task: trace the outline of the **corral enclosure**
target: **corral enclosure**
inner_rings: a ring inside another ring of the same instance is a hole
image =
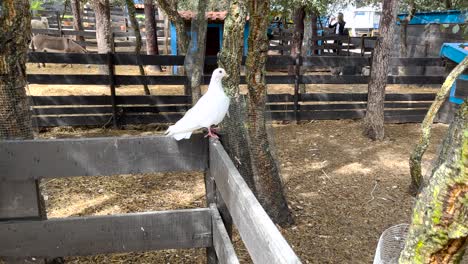
[[[351,121],[317,121],[300,125],[280,125],[277,121],[271,130],[276,136],[276,145],[291,207],[296,219],[296,224],[280,231],[304,263],[350,263],[368,263],[372,258],[379,235],[386,227],[407,221],[411,211],[412,198],[405,192],[409,179],[406,168],[408,152],[416,140],[418,124],[387,125],[388,140],[370,148],[368,140],[361,136],[359,122]],[[28,68],[31,93],[37,120],[55,122],[45,126],[43,137],[68,137],[154,134],[158,126],[138,126],[136,130],[119,130],[81,129],[82,123],[75,124],[78,128],[45,128],[50,126],[65,125],[75,118],[92,127],[111,126],[113,108],[117,109],[119,125],[131,125],[126,121],[135,118],[134,125],[141,122],[162,124],[176,120],[189,106],[189,98],[184,93],[185,76],[171,76],[164,72],[141,77],[131,65],[136,63],[136,56],[127,54],[89,55],[30,54],[30,62],[67,63],[73,62],[106,64],[110,57],[116,70],[114,85],[116,94],[113,107],[111,92],[112,79],[104,75],[99,75],[96,68],[87,69],[82,65],[75,65],[71,68],[54,65],[39,70],[31,63]],[[42,186],[48,197],[48,213],[53,217],[78,216],[93,214],[110,214],[199,207],[206,204],[203,198],[204,183],[202,174],[184,173],[177,176],[173,174],[114,177],[91,177],[49,180],[44,180]],[[334,76],[320,71],[291,76],[279,71],[271,71],[268,78],[270,95],[269,109],[277,112],[278,121],[294,121],[298,117],[301,122],[320,119],[353,119],[362,117],[366,99],[366,76]],[[417,122],[421,120],[434,97],[435,88],[443,81],[443,75],[429,78],[414,76],[388,76],[391,83],[387,100],[387,121]],[[204,250],[170,251],[108,255],[89,257],[67,258],[78,263],[106,263],[114,260],[119,261],[187,263],[204,263],[206,259]],[[269,66],[288,63],[299,67],[332,65],[339,66],[345,63],[368,65],[369,57],[336,57],[304,58],[297,64],[286,56],[271,56]],[[142,64],[182,65],[183,57],[141,56]],[[394,59],[392,63],[428,64],[443,66],[445,62],[439,58]],[[250,261],[240,237],[234,232],[234,247],[242,263]],[[143,82],[150,84],[152,96],[143,96]],[[445,129],[445,125],[438,125],[435,138],[441,138]],[[299,88],[300,83],[306,83],[306,93],[302,94]],[[167,181],[169,177],[176,177],[166,185],[158,186]],[[158,198],[147,196],[147,192],[157,194]],[[85,108],[82,100],[91,100]],[[435,145],[428,157],[434,157]],[[207,58],[207,63],[214,62],[216,58]],[[42,99],[49,105],[39,105]],[[63,206],[64,202],[75,206]],[[415,84],[400,85],[406,82]]]
[[[159,136],[157,131],[180,118],[191,105],[191,98],[184,86],[187,82],[186,77],[169,75],[170,67],[182,67],[185,58],[178,56],[137,56],[120,52],[133,50],[132,32],[115,32],[114,37],[116,52],[107,54],[29,54],[28,90],[33,107],[34,123],[43,139],[33,142],[5,142],[2,161],[22,156],[18,163],[34,165],[27,169],[5,165],[3,201],[19,195],[7,191],[15,184],[9,181],[14,177],[29,181],[42,178],[41,191],[46,198],[47,213],[50,220],[25,219],[3,223],[0,230],[8,237],[8,243],[2,245],[0,255],[50,257],[65,256],[70,263],[214,263],[214,257],[235,263],[238,256],[240,263],[258,263],[274,262],[283,263],[282,258],[305,263],[370,263],[380,232],[392,225],[409,221],[413,201],[405,189],[409,182],[407,158],[417,137],[419,125],[435,96],[435,91],[444,80],[446,61],[435,56],[428,58],[393,58],[391,64],[396,67],[434,67],[438,74],[427,76],[421,71],[409,76],[390,75],[385,105],[387,139],[374,145],[362,136],[358,120],[365,115],[368,77],[357,71],[336,76],[329,73],[330,68],[351,66],[358,70],[370,66],[371,58],[367,56],[365,44],[369,39],[347,39],[347,45],[339,46],[311,43],[310,51],[319,50],[322,55],[329,55],[334,48],[343,49],[342,55],[352,55],[349,50],[361,45],[362,56],[303,56],[295,60],[288,56],[270,56],[268,60],[268,115],[288,199],[296,221],[295,225],[277,231],[246,187],[218,141],[209,143],[198,134],[189,142],[176,143]],[[88,36],[87,45],[93,50],[93,32],[68,32],[59,26],[57,30],[48,30],[42,33]],[[162,65],[166,71],[139,76],[135,65]],[[289,47],[285,36],[275,37],[279,45],[270,46],[271,54],[287,54]],[[444,123],[450,121],[454,106],[448,102],[437,120]],[[2,207],[10,218],[27,217],[34,209],[26,208],[23,216],[16,214],[20,211]],[[446,125],[438,124],[435,130],[434,141],[440,141],[446,129]],[[428,152],[424,167],[429,167],[437,148],[435,143]],[[110,74],[100,74],[96,65],[107,65]],[[143,84],[150,85],[151,96],[143,95]],[[215,66],[217,58],[207,57],[205,64]],[[36,69],[36,62],[47,62],[48,68]],[[283,71],[291,65],[296,73],[290,76]],[[95,136],[119,136],[115,138],[80,139]],[[37,199],[34,189],[25,198]],[[232,247],[230,239],[232,220],[234,225]],[[242,93],[245,92],[245,79],[241,75]],[[58,66],[67,63],[74,64],[72,68]],[[209,76],[205,76],[204,84],[208,84]],[[104,253],[96,256],[82,256]]]

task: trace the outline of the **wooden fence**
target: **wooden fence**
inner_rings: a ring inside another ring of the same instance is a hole
[[[83,31],[79,31],[73,30],[72,21],[73,23],[73,18],[62,18],[62,15],[72,16],[71,15],[70,11],[63,13],[49,7],[43,10],[35,11],[37,20],[41,15],[47,17],[49,22],[49,29],[32,29],[32,34],[45,34],[55,36],[82,36],[86,38],[86,42],[79,42],[79,44],[89,47],[96,47],[96,33],[94,9],[88,8],[84,8],[82,13]],[[129,40],[129,39],[135,36],[127,20],[127,15],[122,8],[115,8],[111,8],[111,21],[114,37],[119,38],[126,38],[127,41],[116,42],[114,46],[117,48],[126,47],[134,47],[137,42]],[[169,30],[164,27],[168,27],[167,23],[162,17],[157,14],[156,26],[159,48],[167,54],[170,47],[169,40]],[[144,23],[139,22],[141,34],[143,39],[145,38],[145,27]],[[145,45],[142,46],[142,52],[146,49]]]
[[[46,258],[167,249],[194,248],[207,248],[207,263],[239,263],[228,232],[234,223],[254,263],[301,263],[298,258],[261,206],[237,170],[218,140],[207,141],[200,135],[193,135],[191,139],[179,142],[170,138],[158,136],[142,137],[37,140],[9,140],[0,142],[0,178],[2,182],[0,188],[0,257],[18,264],[18,258]],[[107,176],[125,174],[193,171],[205,171],[207,208],[203,208],[123,214],[119,215],[72,217],[47,219],[38,215],[39,189],[29,189],[24,187],[34,186],[34,181],[46,178],[56,178],[78,176]]]
[[[307,44],[303,47],[308,55],[323,55],[327,56],[334,55],[340,56],[347,55],[359,55],[363,56],[373,51],[377,38],[378,37],[370,37],[366,36],[356,37],[333,35],[325,35],[321,36],[316,36],[309,39]],[[289,29],[275,28],[272,32],[272,36],[270,40],[269,50],[274,51],[278,51],[282,55],[286,55],[290,53],[291,47],[292,36],[294,29]],[[352,53],[349,51],[354,49],[359,49],[361,53]]]
[[[171,123],[179,119],[190,106],[191,99],[189,95],[167,96],[115,96],[115,89],[127,85],[184,85],[188,80],[183,76],[92,75],[66,75],[33,74],[28,76],[29,84],[52,84],[109,85],[112,96],[32,96],[34,120],[39,127],[62,126],[103,126],[107,124],[121,125],[157,123]],[[268,94],[268,112],[272,120],[354,119],[363,117],[366,108],[367,94],[361,93],[313,93],[303,94],[299,93],[299,86],[303,84],[367,84],[369,76],[356,75],[299,75],[301,68],[320,66],[336,67],[349,66],[363,67],[370,64],[370,57],[324,57],[302,57],[296,60],[288,56],[269,56],[267,64],[271,68],[293,65],[296,69],[296,75],[268,75],[266,79],[268,84],[289,84],[294,87],[294,94]],[[136,65],[140,63],[144,65],[184,65],[184,56],[159,56],[143,55],[139,57],[129,54],[57,54],[29,53],[29,62],[92,64],[107,64],[111,73],[116,65]],[[411,93],[407,94],[386,94],[385,116],[389,122],[420,122],[434,98],[434,93]],[[388,76],[388,83],[393,84],[440,84],[445,80],[444,76]],[[445,62],[439,58],[392,58],[391,65],[418,66],[422,65],[443,66]],[[207,57],[205,63],[209,65],[216,64],[216,57]],[[210,76],[205,76],[204,83],[208,84]],[[245,78],[241,75],[241,83],[245,83]]]

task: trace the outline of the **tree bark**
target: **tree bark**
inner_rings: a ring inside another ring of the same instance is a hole
[[[382,37],[377,41],[373,57],[370,78],[368,86],[368,98],[366,114],[364,120],[364,134],[372,140],[383,140],[384,136],[384,103],[385,91],[389,66],[390,54],[391,48],[393,44],[393,38],[398,0],[384,0],[383,2],[382,13],[380,21],[380,34]]]
[[[106,54],[111,51],[111,34],[112,34],[110,18],[110,11],[109,0],[92,0],[91,3],[95,14],[96,36],[98,51],[98,53],[102,54]],[[107,66],[103,65],[99,67],[101,73],[107,73],[108,71]]]
[[[412,221],[406,241],[405,247],[400,256],[399,263],[403,264],[410,263],[435,263],[439,264],[452,263],[459,263],[463,255],[468,235],[468,175],[467,171],[468,165],[468,105],[466,101],[461,107],[449,128],[437,161],[438,166],[433,171],[428,185],[419,196],[413,211]]]
[[[159,55],[158,39],[157,34],[157,25],[155,15],[155,8],[152,0],[144,0],[145,23],[146,39],[146,49],[148,55]],[[160,65],[156,65],[152,66],[147,67],[152,70],[157,72],[161,72],[162,70]]]
[[[311,14],[311,22],[312,34],[312,38],[317,37],[318,35],[318,29],[317,25],[318,21],[318,16],[316,12],[314,11],[312,11]],[[318,50],[313,50],[313,54],[316,55],[318,55]],[[317,45],[317,41],[313,41],[312,44],[312,45],[316,46]]]
[[[31,29],[30,23],[29,4],[28,0],[17,1],[7,0],[1,4],[3,14],[0,17],[0,26],[3,32],[0,36],[0,98],[1,102],[0,107],[0,139],[29,139],[33,138],[33,134],[31,122],[30,107],[25,89],[26,83],[26,64],[27,52]]]
[[[292,223],[293,221],[284,193],[282,181],[276,162],[271,151],[266,128],[265,109],[266,111],[266,72],[265,67],[267,56],[269,42],[267,36],[268,16],[263,15],[269,11],[270,4],[268,0],[251,0],[249,3],[250,24],[251,28],[248,40],[248,54],[246,64],[246,77],[248,89],[248,112],[247,125],[249,148],[251,153],[254,176],[254,183],[257,194],[257,198],[273,221],[281,225],[287,225]]]
[[[410,190],[413,194],[417,194],[418,190],[420,190],[423,184],[423,179],[421,165],[422,158],[429,145],[431,136],[431,131],[434,118],[442,105],[446,100],[453,84],[460,74],[462,74],[468,66],[468,55],[464,60],[457,65],[447,77],[437,94],[436,97],[424,119],[421,128],[422,134],[410,157],[409,163],[410,167],[411,181]]]
[[[135,52],[139,60],[139,56],[141,52],[142,42],[141,34],[140,33],[139,24],[136,18],[136,12],[135,5],[133,1],[134,0],[126,0],[126,3],[129,14],[129,17],[135,37],[136,41]],[[145,72],[142,64],[141,65],[141,62],[138,63],[139,71],[141,76],[145,76]],[[143,84],[144,88],[144,92],[146,96],[151,94],[147,84],[145,83]]]
[[[192,98],[192,103],[195,104],[201,96],[201,85],[203,77],[204,66],[204,62],[206,46],[207,24],[207,20],[205,16],[207,10],[208,0],[198,0],[197,9],[197,13],[196,17],[192,20],[191,27],[191,31],[192,37],[187,54],[185,58],[185,67],[187,75],[190,81],[190,86]]]
[[[407,32],[407,28],[409,23],[414,16],[416,12],[416,8],[414,0],[410,0],[409,3],[409,8],[408,15],[403,19],[396,18],[399,20],[400,24],[400,37],[399,56],[402,57],[408,57],[408,53]],[[399,67],[399,74],[402,75],[407,75],[406,72],[407,67]]]
[[[79,31],[84,31],[81,15],[80,0],[71,0],[71,6],[73,17],[73,26],[74,30]],[[84,42],[85,40],[84,36],[75,36],[75,40],[77,41]]]
[[[291,56],[296,60],[297,56],[301,56],[303,37],[304,39],[304,26],[305,10],[305,6],[301,6],[294,10],[293,18],[295,29],[292,37],[291,48]],[[290,75],[294,75],[294,70],[295,66],[293,65],[289,65],[288,70],[288,74]]]
[[[177,10],[177,6],[178,2],[177,0],[157,0],[159,7],[165,12],[169,19],[174,25],[176,29],[177,39],[177,49],[178,55],[185,55],[187,51],[188,44],[188,40],[186,32],[185,23],[183,19],[179,14]]]
[[[452,9],[452,1],[450,0],[445,0],[445,5],[447,10]]]
[[[33,139],[33,132],[30,106],[25,88],[27,84],[26,71],[26,66],[28,47],[31,36],[31,15],[29,9],[30,5],[28,0],[4,0],[0,2],[0,27],[3,31],[0,35],[0,140],[23,139]],[[14,195],[2,194],[3,204],[16,204],[17,210],[24,210],[23,205],[29,209],[38,206],[38,215],[32,213],[28,217],[35,219],[46,219],[46,213],[43,199],[39,193],[33,205],[17,200],[18,196]],[[15,186],[24,186],[25,189],[39,190],[39,180],[29,180],[24,182],[15,182]],[[10,257],[1,258],[8,263],[29,263],[30,259]],[[9,181],[2,181],[2,186],[7,186],[11,184]],[[59,262],[60,258],[53,260]]]
[[[247,132],[245,125],[245,102],[239,92],[240,75],[241,63],[243,55],[243,50],[244,30],[246,21],[247,11],[246,0],[232,0],[230,4],[229,11],[224,23],[223,46],[219,54],[219,59],[218,63],[220,67],[224,68],[229,76],[223,83],[223,87],[230,99],[229,115],[226,116],[221,125],[224,131],[222,139],[222,142],[235,165],[252,191],[256,193],[253,176],[251,156],[248,149]]]

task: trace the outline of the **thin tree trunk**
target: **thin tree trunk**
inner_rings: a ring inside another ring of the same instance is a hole
[[[445,0],[445,6],[447,10],[452,9],[452,1],[450,0]]]
[[[246,77],[248,89],[248,115],[247,122],[249,149],[253,158],[254,183],[259,201],[262,205],[273,221],[281,225],[287,225],[293,222],[292,216],[287,204],[281,177],[275,160],[272,154],[266,128],[265,112],[266,108],[266,82],[265,78],[266,74],[265,66],[266,62],[269,42],[266,34],[269,21],[267,16],[263,15],[269,10],[270,4],[268,0],[250,0],[249,5],[250,23],[251,29],[249,33],[248,46],[248,55],[246,63]]]
[[[177,40],[177,55],[186,55],[188,46],[188,39],[187,35],[185,22],[178,12],[177,9],[178,0],[157,0],[160,9],[164,11],[169,19],[174,25],[176,30]],[[190,85],[187,83],[184,87],[184,95],[192,96],[192,91]],[[179,74],[184,76],[183,68],[179,68]]]
[[[393,37],[395,25],[395,20],[398,3],[398,0],[384,0],[383,4],[379,30],[382,37],[377,41],[373,57],[369,84],[368,85],[368,98],[366,114],[364,120],[364,134],[372,140],[383,140],[384,136],[384,103],[385,91],[389,66],[390,53],[393,43]]]
[[[74,30],[79,31],[84,31],[81,15],[80,0],[71,0],[71,6],[73,17],[73,26]],[[84,36],[75,36],[75,40],[80,42],[84,42],[85,40]]]
[[[129,17],[135,37],[136,40],[135,53],[138,59],[141,52],[142,42],[141,34],[140,33],[139,24],[136,18],[136,12],[135,5],[133,1],[134,0],[126,0],[126,3],[129,14]],[[138,63],[139,71],[141,76],[145,76],[145,72],[142,64],[141,65],[141,62]],[[145,96],[146,95],[150,95],[151,94],[147,84],[143,82]]]
[[[91,3],[93,7],[95,15],[96,35],[97,45],[98,49],[98,53],[102,54],[106,54],[111,51],[111,40],[110,42],[112,32],[111,28],[110,15],[110,11],[109,0],[92,0]],[[99,67],[101,73],[107,73],[108,71],[107,66],[103,65]]]
[[[294,10],[293,18],[295,29],[292,37],[291,50],[291,56],[294,58],[301,56],[303,37],[304,39],[304,29],[305,7],[301,6]],[[288,74],[290,75],[294,75],[294,70],[295,66],[291,64],[288,68]]]
[[[225,117],[222,124],[223,132],[222,142],[235,165],[252,191],[256,194],[254,182],[251,157],[248,149],[247,130],[245,126],[245,103],[242,96],[240,95],[239,90],[241,64],[243,53],[244,30],[246,21],[247,11],[246,0],[232,0],[230,4],[229,11],[224,23],[223,46],[219,54],[219,66],[225,69],[229,76],[223,84],[225,91],[230,98],[229,115]]]
[[[206,46],[207,23],[207,19],[205,18],[205,14],[207,10],[208,0],[198,0],[197,11],[196,17],[192,20],[191,27],[192,38],[189,45],[189,49],[185,58],[185,66],[187,75],[190,81],[190,86],[192,97],[192,103],[195,104],[201,96],[201,85],[203,77],[205,52]],[[196,38],[193,38],[195,34]]]
[[[174,0],[157,0],[159,7],[165,12],[169,19],[174,25],[176,29],[177,39],[177,50],[179,55],[185,55],[187,50],[188,44],[188,39],[186,33],[185,22],[179,14],[177,10],[177,5],[178,1]]]
[[[410,191],[415,195],[420,190],[423,184],[423,179],[421,165],[422,158],[430,143],[432,125],[437,113],[442,105],[446,100],[453,84],[460,74],[462,74],[468,66],[468,55],[463,61],[456,66],[448,76],[444,82],[429,110],[424,119],[421,128],[422,134],[410,157],[409,163],[410,167],[411,181]]]
[[[403,20],[399,19],[400,25],[400,37],[399,56],[402,57],[408,57],[408,53],[407,32],[407,28],[409,23],[414,16],[416,12],[416,9],[414,0],[410,0],[409,5],[409,9],[408,14]],[[408,69],[405,67],[399,67],[399,74],[402,75],[407,75],[406,69]]]
[[[312,38],[317,37],[318,35],[318,25],[317,27],[318,20],[318,16],[316,12],[314,11],[312,11],[311,14],[311,18]],[[318,50],[313,50],[313,54],[316,55],[318,55]],[[317,41],[313,41],[312,44],[312,45],[317,46]]]
[[[418,198],[413,213],[412,221],[406,241],[405,247],[400,256],[399,263],[403,264],[424,263],[444,264],[460,262],[463,255],[468,235],[468,206],[467,202],[468,192],[468,175],[467,171],[468,165],[468,105],[466,101],[461,107],[449,128],[437,161],[438,166],[433,171],[428,184]]]
[[[158,39],[157,34],[157,25],[155,15],[155,8],[152,0],[144,0],[145,23],[146,39],[146,49],[148,55],[159,55]],[[153,66],[148,66],[148,68],[152,70],[157,72],[161,72],[162,70],[160,65]]]

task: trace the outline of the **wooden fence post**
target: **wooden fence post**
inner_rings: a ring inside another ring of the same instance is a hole
[[[209,167],[205,173],[205,179],[206,199],[207,205],[210,206],[210,204],[215,204],[219,212],[227,232],[230,239],[232,240],[232,225],[233,223],[232,218],[223,199],[222,198],[219,190],[217,190],[215,181],[212,171]],[[207,248],[206,255],[207,253],[207,264],[217,264],[218,261],[214,247],[210,247],[212,248]]]
[[[116,129],[119,127],[117,119],[117,114],[118,114],[116,102],[115,82],[114,63],[114,53],[112,52],[108,52],[107,54],[108,72],[109,84],[111,96],[112,112],[113,127]]]
[[[294,61],[295,77],[294,96],[293,95],[294,105],[294,115],[296,123],[300,120],[299,114],[299,91],[299,87],[302,82],[301,80],[300,69],[302,62],[302,58],[301,56],[297,56]]]
[[[58,25],[59,35],[61,37],[63,36],[63,32],[61,22],[60,15],[58,11],[57,10],[55,14],[56,16],[56,20]]]
[[[214,179],[211,175],[210,173],[210,169],[209,168],[204,172],[205,181],[206,199],[206,203],[208,207],[212,204],[216,204],[216,188]],[[218,262],[214,246],[206,248],[207,264],[217,264]]]

